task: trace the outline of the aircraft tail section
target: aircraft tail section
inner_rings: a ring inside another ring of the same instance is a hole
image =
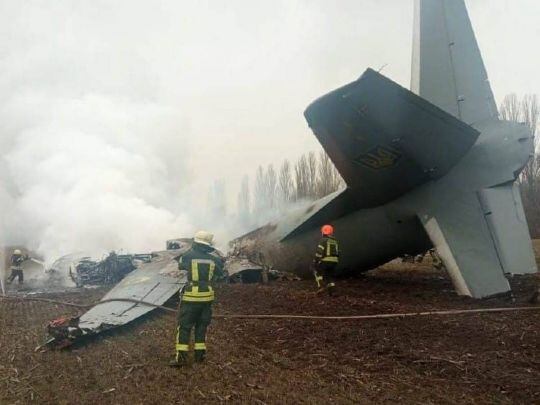
[[[305,232],[319,227],[323,225],[334,221],[344,216],[353,212],[357,209],[358,205],[355,200],[354,196],[350,189],[344,189],[329,195],[313,203],[300,215],[296,217],[296,221],[291,221],[291,225],[289,228],[282,230],[280,237],[280,241],[285,241],[301,234]]]
[[[462,158],[475,142],[480,133],[444,111],[369,68],[359,79],[320,98],[310,105],[305,113],[306,119],[350,189],[358,196],[359,208],[375,207],[393,200],[423,183],[442,177]]]
[[[418,215],[435,248],[441,257],[459,294],[480,298],[506,292],[511,289],[504,273],[521,274],[536,272],[536,265],[528,230],[525,220],[518,187],[511,183],[475,192],[468,192],[457,195],[449,194],[430,202],[425,201]]]
[[[443,262],[452,280],[458,294],[479,298],[506,292],[510,290],[509,281],[505,278],[479,199],[474,191],[466,194],[455,196],[453,201],[441,206],[426,206],[418,216]]]
[[[505,273],[512,274],[531,274],[537,272],[535,257],[522,203],[519,187],[517,183],[509,183],[479,191],[479,197],[489,229],[493,239],[498,256]]]
[[[491,118],[497,118],[497,109],[486,71],[470,20],[463,0],[415,0],[415,23],[414,28],[411,90],[469,125]]]

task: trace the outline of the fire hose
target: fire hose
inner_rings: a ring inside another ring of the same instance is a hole
[[[212,318],[221,319],[293,319],[316,320],[360,320],[383,319],[428,316],[437,316],[467,314],[512,312],[540,310],[540,306],[528,306],[526,307],[509,307],[466,309],[426,311],[422,312],[394,313],[359,315],[337,316],[304,315],[284,314],[214,314]],[[113,298],[104,300],[91,304],[80,304],[36,297],[22,297],[0,296],[0,300],[23,301],[35,301],[78,308],[89,308],[109,302],[125,302],[158,308],[170,313],[176,313],[177,309],[140,300],[125,298]]]

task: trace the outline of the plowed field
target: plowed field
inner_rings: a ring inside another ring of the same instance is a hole
[[[133,324],[67,350],[47,352],[33,351],[42,342],[47,322],[61,315],[76,315],[77,309],[35,302],[0,301],[0,403],[133,404],[230,402],[259,404],[336,403],[540,403],[540,311],[423,317],[356,321],[215,319],[209,332],[208,363],[180,370],[165,367],[173,352],[175,317],[159,311]],[[533,288],[533,279],[515,279],[516,302],[500,299],[478,301],[457,297],[444,273],[419,265],[386,265],[362,279],[340,281],[338,297],[314,294],[313,281],[279,282],[263,285],[224,285],[218,287],[215,313],[344,315],[524,305]],[[107,291],[100,289],[46,296],[66,301],[88,303],[98,299]]]

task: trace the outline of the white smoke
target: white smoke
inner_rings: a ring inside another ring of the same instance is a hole
[[[159,100],[164,91],[148,61],[140,57],[137,44],[127,47],[126,39],[100,33],[94,28],[87,33],[84,27],[92,18],[79,15],[69,16],[69,7],[64,7],[56,23],[60,23],[63,17],[70,17],[84,28],[72,27],[73,39],[53,22],[43,22],[60,10],[46,10],[36,6],[14,12],[20,23],[29,18],[34,24],[25,27],[14,24],[6,29],[19,40],[13,45],[5,35],[1,44],[4,52],[0,60],[0,94],[0,245],[21,245],[40,254],[50,261],[64,254],[81,250],[97,254],[107,250],[146,251],[163,248],[167,238],[191,235],[195,228],[189,208],[191,204],[187,161],[190,145],[190,130],[180,105]]]
[[[115,98],[101,94],[85,95],[81,97],[57,97],[46,95],[25,94],[12,96],[8,106],[0,116],[1,121],[10,123],[24,113],[38,111],[26,125],[22,124],[11,136],[3,137],[2,154],[1,191],[3,232],[9,244],[21,244],[49,258],[81,249],[88,251],[99,251],[107,249],[127,249],[131,251],[145,251],[163,246],[165,238],[192,233],[194,229],[187,217],[188,200],[184,198],[185,204],[181,204],[182,179],[186,177],[182,154],[187,153],[186,132],[174,111],[162,105]]]
[[[0,245],[22,245],[43,255],[48,262],[69,252],[120,249],[133,252],[160,249],[167,238],[190,235],[198,228],[208,228],[219,236],[222,247],[232,227],[230,220],[209,216],[205,207],[208,189],[217,177],[225,177],[230,200],[243,175],[269,163],[293,158],[318,146],[301,114],[309,102],[327,91],[357,77],[365,67],[389,64],[385,72],[391,74],[398,61],[403,60],[402,78],[408,78],[409,51],[401,46],[387,52],[362,42],[362,49],[373,49],[365,60],[358,39],[380,41],[380,19],[389,15],[374,1],[368,9],[351,0],[337,7],[325,1],[286,0],[255,2],[250,0],[220,1],[85,1],[59,0],[52,2],[4,0],[0,2]],[[397,10],[395,20],[409,33],[410,25]],[[393,43],[403,37],[403,32],[396,32]],[[368,10],[379,13],[365,17]]]
[[[0,10],[0,147],[0,245],[21,245],[43,256],[48,263],[62,255],[82,251],[98,255],[108,250],[145,251],[163,248],[167,238],[190,236],[198,228],[208,228],[217,234],[220,248],[233,233],[231,218],[223,218],[223,213],[209,216],[206,208],[207,192],[215,177],[238,170],[238,158],[227,157],[226,149],[238,149],[238,137],[258,143],[252,132],[252,123],[240,129],[230,102],[245,105],[248,99],[259,100],[247,86],[241,87],[253,62],[251,51],[258,55],[262,50],[236,25],[241,16],[194,2],[179,5],[174,2],[164,2],[155,7],[143,2],[83,2],[59,1],[45,6],[38,3],[1,2]],[[253,70],[250,79],[255,83],[268,77],[269,73]],[[290,9],[281,5],[278,16]],[[219,120],[212,119],[224,107]],[[244,157],[248,149],[235,152]],[[259,108],[265,110],[267,104],[260,102]],[[236,57],[227,57],[235,49]],[[258,117],[251,119],[260,126]],[[269,60],[259,59],[266,66]],[[269,26],[264,31],[274,32]]]
[[[207,228],[220,236],[220,245],[233,235],[231,220],[209,216],[205,206],[208,188],[218,176],[226,179],[229,199],[234,199],[243,174],[254,172],[257,166],[295,158],[318,146],[301,113],[309,103],[319,96],[358,77],[365,68],[385,66],[383,73],[404,86],[409,86],[412,15],[412,1],[341,0],[339,6],[326,0],[218,1],[183,0],[47,1],[1,0],[0,5],[0,245],[23,245],[44,255],[48,261],[72,251],[123,249],[130,251],[159,249],[169,237],[188,236],[197,228]],[[537,53],[528,52],[526,38],[533,38],[538,0],[522,0],[527,6],[510,8],[506,0],[490,0],[490,9],[481,2],[467,1],[496,93],[538,93]],[[529,19],[516,30],[515,19]],[[508,70],[517,72],[510,81]]]

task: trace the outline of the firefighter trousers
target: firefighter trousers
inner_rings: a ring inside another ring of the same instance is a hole
[[[23,270],[22,269],[18,269],[12,268],[11,271],[11,273],[7,280],[7,284],[11,284],[15,278],[18,278],[18,284],[23,284],[24,280]]]
[[[335,270],[337,263],[331,262],[321,262],[316,265],[317,273],[321,278],[320,281],[322,281],[324,286],[334,286],[335,277]]]
[[[212,317],[212,302],[191,302],[181,301],[178,313],[178,319],[176,346],[177,360],[185,360],[188,352],[191,332],[194,328],[194,343],[195,357],[196,361],[203,361],[206,353],[206,332]]]

